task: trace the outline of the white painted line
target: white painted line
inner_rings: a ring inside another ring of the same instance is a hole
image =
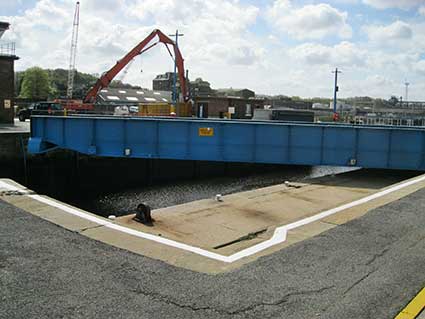
[[[20,188],[15,187],[17,186],[11,185],[10,184],[3,181],[0,181],[0,189],[5,189],[9,191],[22,191],[22,189]]]
[[[324,211],[313,216],[308,217],[293,223],[282,226],[276,228],[272,237],[260,243],[240,251],[230,256],[226,256],[208,251],[204,249],[147,233],[139,231],[113,223],[106,219],[94,216],[85,212],[65,205],[39,195],[25,195],[35,200],[60,209],[66,212],[79,217],[114,230],[169,246],[190,252],[212,259],[227,263],[231,263],[243,258],[253,255],[261,251],[286,241],[288,231],[311,223],[345,210],[368,202],[425,180],[425,174],[415,179],[396,185],[384,190],[344,205]],[[0,188],[16,191],[23,191],[24,189],[14,186],[0,180]]]
[[[81,211],[75,208],[67,206],[61,203],[59,203],[48,198],[43,197],[39,195],[26,195],[29,197],[33,199],[51,206],[62,210],[68,213],[79,217],[97,224],[105,226],[110,223],[108,220],[98,217],[94,216],[83,211]]]

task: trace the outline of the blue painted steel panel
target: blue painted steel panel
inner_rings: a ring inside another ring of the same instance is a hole
[[[31,126],[31,136],[29,147],[30,153],[39,153],[55,147],[74,150],[82,153],[100,156],[177,159],[241,162],[311,165],[326,165],[357,166],[371,168],[413,169],[425,170],[425,130],[421,128],[373,126],[356,126],[325,123],[320,124],[258,121],[237,121],[202,119],[101,117],[81,116],[60,117],[46,116],[33,116]]]
[[[322,127],[323,135],[322,160],[323,163],[327,163],[327,165],[337,165],[341,163],[341,159],[346,161],[347,164],[351,159],[356,158],[355,152],[356,136],[356,131],[350,128],[342,127],[330,127],[326,128]]]

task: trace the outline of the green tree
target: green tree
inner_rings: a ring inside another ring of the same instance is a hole
[[[23,71],[17,71],[19,72],[15,72],[15,96],[20,96],[21,87],[24,75],[25,72]]]
[[[25,71],[21,86],[20,97],[24,98],[35,99],[47,99],[50,94],[51,90],[50,82],[48,72],[38,67],[32,67]]]

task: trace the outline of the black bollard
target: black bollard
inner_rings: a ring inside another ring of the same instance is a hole
[[[137,206],[136,215],[134,218],[135,220],[148,226],[153,226],[153,221],[154,221],[151,216],[151,209],[146,203],[142,203]]]

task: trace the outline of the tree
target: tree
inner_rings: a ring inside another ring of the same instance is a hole
[[[38,67],[33,67],[26,70],[23,77],[20,94],[20,97],[24,98],[33,99],[38,99],[40,100],[47,99],[51,91],[50,82],[48,72]]]
[[[15,72],[15,96],[20,96],[21,87],[24,75],[25,72],[23,71],[17,71],[19,72]]]
[[[391,96],[391,97],[388,101],[389,104],[393,106],[395,106],[399,103],[399,99],[395,96]]]

